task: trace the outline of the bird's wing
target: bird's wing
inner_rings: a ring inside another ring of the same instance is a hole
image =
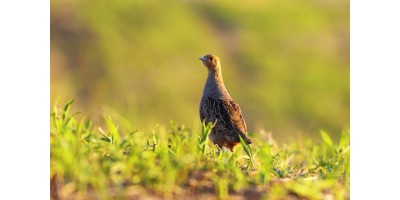
[[[201,119],[206,121],[206,123],[213,122],[217,121],[215,128],[222,130],[228,130],[227,133],[233,134],[234,138],[238,138],[237,134],[241,135],[249,144],[252,141],[246,136],[247,130],[246,124],[241,112],[239,105],[235,101],[226,99],[217,99],[209,98],[201,104],[201,109],[200,111]]]
[[[244,133],[247,133],[247,128],[243,117],[240,108],[238,104],[232,100],[217,100],[217,108],[216,110],[217,120],[221,123],[229,130],[236,131],[234,130],[239,130]]]

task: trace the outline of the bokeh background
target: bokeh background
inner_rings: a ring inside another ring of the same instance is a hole
[[[198,106],[208,71],[197,58],[207,53],[213,53],[221,58],[225,83],[231,95],[239,103],[250,132],[271,131],[275,139],[282,140],[291,140],[301,135],[313,138],[317,137],[321,128],[337,139],[342,130],[349,129],[350,101],[350,70],[349,66],[350,10],[349,0],[306,0],[302,1],[290,0],[216,1],[208,0],[165,0],[161,1],[151,0],[82,0],[78,1],[62,0],[51,0],[51,106],[57,102],[60,107],[71,98],[75,99],[74,110],[83,112],[86,117],[101,121],[103,112],[118,113],[138,128],[149,129],[158,124],[168,124],[170,120],[196,128],[199,124]]]

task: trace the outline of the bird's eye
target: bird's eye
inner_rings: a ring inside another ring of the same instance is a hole
[[[213,60],[210,56],[209,60],[212,61]]]

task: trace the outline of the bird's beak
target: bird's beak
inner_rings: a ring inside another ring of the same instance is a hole
[[[205,56],[201,57],[198,59],[204,61],[205,60]]]

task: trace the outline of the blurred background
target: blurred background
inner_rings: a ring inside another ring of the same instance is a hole
[[[118,113],[138,128],[149,129],[158,124],[168,124],[170,119],[193,128],[200,127],[198,107],[207,74],[207,70],[197,58],[208,53],[216,54],[221,58],[222,69],[226,86],[231,95],[240,105],[250,132],[271,131],[275,139],[283,141],[295,139],[300,135],[313,138],[319,137],[319,130],[323,129],[337,139],[342,130],[349,129],[350,107],[350,70],[349,66],[350,10],[349,0],[309,0],[299,1],[261,0],[245,1],[165,0],[161,1],[149,0],[117,0],[113,1],[99,0],[51,0],[51,106],[55,105],[62,106],[71,98],[75,99],[73,110],[82,112],[91,119],[101,121],[103,112]]]

